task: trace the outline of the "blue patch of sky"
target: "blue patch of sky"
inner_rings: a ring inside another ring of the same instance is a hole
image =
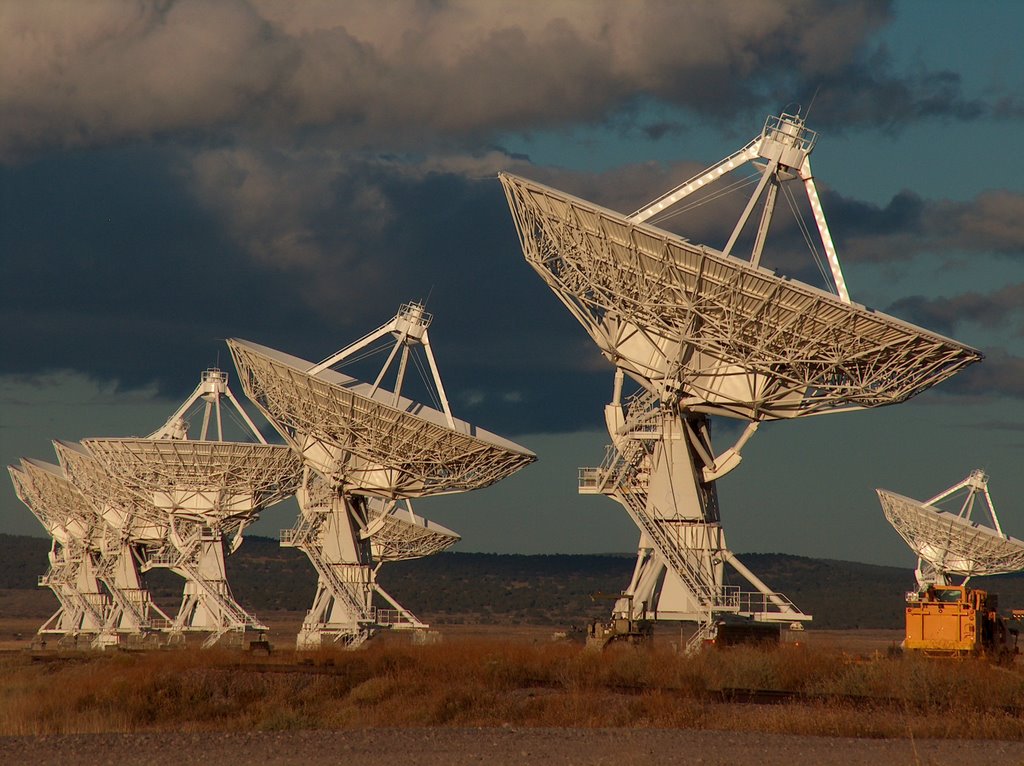
[[[847,282],[857,301],[873,307],[881,309],[902,297],[921,291],[921,285],[927,285],[928,295],[933,298],[950,297],[973,291],[990,292],[993,288],[1024,281],[1024,267],[1017,261],[1000,254],[946,253],[940,258],[932,254],[924,253],[908,259],[894,258],[890,261],[866,262],[846,262],[843,267]]]
[[[603,172],[623,165],[653,161],[666,164],[683,161],[711,164],[733,152],[760,132],[762,125],[759,121],[733,128],[719,124],[711,125],[703,118],[687,110],[648,98],[639,98],[599,122],[572,125],[557,129],[519,134],[511,133],[500,136],[497,142],[508,151],[527,155],[534,164],[559,167],[580,171]]]

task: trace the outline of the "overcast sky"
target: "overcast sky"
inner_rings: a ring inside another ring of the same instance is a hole
[[[1024,538],[1022,439],[1024,428],[1024,153],[1019,145],[1024,121],[1024,5],[1014,2],[617,2],[293,2],[286,0],[148,2],[7,0],[0,5],[0,452],[5,464],[25,455],[54,461],[49,439],[149,433],[190,393],[202,368],[231,365],[222,339],[236,335],[317,360],[386,321],[405,300],[429,297],[433,344],[456,415],[534,448],[541,462],[489,491],[423,502],[417,508],[464,534],[460,549],[508,552],[626,551],[636,546],[633,526],[611,500],[575,496],[576,465],[598,464],[603,455],[602,408],[611,393],[611,372],[583,331],[524,262],[496,174],[507,169],[628,212],[758,135],[766,115],[801,106],[820,138],[813,157],[816,176],[853,299],[977,346],[987,359],[907,405],[763,427],[746,448],[744,465],[719,483],[725,528],[735,551],[771,551],[909,565],[914,559],[880,514],[874,487],[926,498],[984,466],[1006,531]],[[766,247],[765,264],[802,279],[814,274],[807,255],[792,248],[794,225],[780,223]],[[689,238],[722,247],[734,214],[718,207],[672,223]],[[0,491],[0,532],[43,534],[8,486]],[[288,505],[260,523],[263,534],[291,524]]]

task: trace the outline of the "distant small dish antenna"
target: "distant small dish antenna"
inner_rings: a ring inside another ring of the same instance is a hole
[[[149,551],[158,549],[165,544],[168,523],[166,514],[145,504],[137,503],[81,443],[54,440],[53,445],[65,476],[83,494],[103,530],[94,554],[97,558],[97,575],[109,592],[111,601],[103,632],[94,642],[95,646],[116,645],[126,642],[143,641],[170,628],[174,621],[152,600],[139,565],[147,560]]]
[[[972,577],[1005,574],[1024,570],[1024,541],[1006,535],[1002,530],[988,487],[988,476],[982,469],[975,469],[968,477],[927,501],[922,502],[882,489],[876,490],[886,518],[919,558],[915,574],[920,588],[932,585],[966,584]],[[976,513],[976,507],[981,505],[983,500],[984,507],[981,513]],[[952,583],[953,577],[962,578],[960,583]],[[952,510],[943,510],[940,505],[952,506]]]
[[[39,580],[39,585],[49,587],[58,600],[59,608],[38,630],[40,636],[50,635],[75,641],[85,637],[97,648],[116,641],[107,622],[111,601],[100,585],[98,553],[102,531],[100,524],[82,493],[68,481],[59,466],[39,460],[23,458],[18,466],[8,466],[16,494],[37,518],[52,539],[48,570]]]

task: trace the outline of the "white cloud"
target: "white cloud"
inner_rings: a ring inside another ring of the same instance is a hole
[[[543,4],[515,2],[284,2],[280,0],[143,2],[93,0],[82,2],[4,3],[0,13],[0,158],[53,147],[88,146],[134,138],[245,129],[272,139],[298,130],[323,129],[334,144],[345,148],[420,147],[424,140],[444,140],[598,118],[640,93],[720,114],[755,97],[758,82],[770,72],[812,75],[842,67],[856,57],[871,32],[885,20],[885,9],[867,1],[839,6],[820,0],[778,0],[774,2],[621,3],[616,0],[565,0]]]

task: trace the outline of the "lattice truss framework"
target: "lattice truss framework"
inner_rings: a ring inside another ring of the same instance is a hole
[[[172,620],[154,602],[140,575],[139,563],[147,560],[154,549],[166,543],[169,525],[167,516],[148,505],[134,502],[121,485],[84,446],[55,440],[53,445],[65,475],[85,496],[97,517],[102,520],[104,528],[97,573],[111,595],[111,607],[104,629],[109,636],[125,635],[142,636],[171,626]]]
[[[370,541],[374,560],[382,562],[408,560],[433,555],[449,548],[461,539],[459,535],[438,525],[428,522],[412,513],[411,508],[404,508],[392,501],[372,499],[368,502],[369,518],[366,533]]]
[[[86,448],[54,440],[54,448],[64,473],[89,501],[95,513],[105,522],[104,547],[112,549],[125,542],[138,543],[153,545],[162,543],[166,536],[168,525],[167,514],[150,503],[133,502],[131,496],[125,493],[122,486]]]
[[[41,461],[22,458],[20,469],[10,466],[11,473],[18,496],[39,520],[48,533],[61,544],[74,540],[88,547],[97,547],[102,537],[102,526],[82,492],[65,477],[60,467]]]
[[[305,474],[297,496],[302,514],[297,526],[282,533],[282,544],[302,549],[318,572],[317,592],[296,641],[299,649],[320,646],[325,639],[356,646],[380,629],[412,629],[428,627],[386,593],[376,580],[377,568],[385,561],[420,557],[441,551],[459,539],[457,534],[413,514],[410,503],[413,498],[480,489],[508,476],[537,458],[529,450],[453,417],[427,335],[432,318],[421,303],[408,303],[387,323],[316,364],[241,339],[227,341],[246,394],[302,458]],[[402,384],[412,350],[419,345],[426,357],[440,409],[430,408],[402,396]],[[336,365],[388,345],[392,349],[372,386],[331,369]],[[392,391],[382,385],[394,363],[397,367]],[[375,596],[390,606],[377,607]]]
[[[53,540],[49,569],[40,579],[40,584],[50,588],[60,603],[60,609],[40,628],[39,633],[55,633],[75,636],[81,633],[100,633],[106,625],[111,601],[100,589],[97,581],[99,551],[102,543],[103,527],[84,495],[65,477],[60,467],[42,461],[22,459],[20,467],[9,466],[11,477],[18,497],[38,519]]]
[[[93,646],[99,648],[118,643],[121,635],[141,636],[171,623],[167,615],[154,604],[138,575],[136,549],[142,540],[166,537],[150,520],[141,523],[134,504],[127,501],[120,486],[84,447],[59,441],[53,442],[61,467],[53,466],[47,471],[36,469],[33,494],[35,507],[49,507],[57,509],[50,517],[72,519],[60,525],[55,537],[62,545],[51,554],[51,569],[40,581],[53,589],[67,614],[53,616],[39,632],[66,634],[94,633]],[[103,583],[107,593],[99,592],[95,579]],[[22,461],[29,464],[46,465],[36,461]]]
[[[508,476],[536,459],[532,454],[517,452],[415,415],[420,406],[403,399],[401,405],[406,409],[397,409],[347,388],[357,381],[329,370],[320,374],[332,380],[315,377],[260,352],[251,345],[228,340],[245,393],[281,431],[288,442],[339,487],[348,490],[382,494],[390,498],[415,497],[466,491],[486,487]],[[378,467],[389,474],[387,489],[361,483],[360,474]],[[330,466],[313,453],[324,446],[332,451]],[[470,425],[455,421],[468,432]]]
[[[651,471],[651,451],[654,444],[635,438],[620,440],[619,446],[609,445],[602,465],[595,469],[580,469],[580,489],[586,491],[597,491],[610,497],[619,503],[655,549],[680,577],[702,605],[710,609],[728,606],[721,583],[717,583],[700,558],[700,552],[691,548],[682,534],[683,529],[692,529],[694,525],[655,517],[649,512],[647,492]],[[718,518],[717,494],[711,487],[702,497],[709,518]],[[624,605],[616,604],[616,611],[621,611]]]
[[[461,539],[460,535],[442,526],[415,515],[410,501],[398,501],[366,496],[351,496],[348,507],[360,532],[360,538],[369,541],[373,561],[381,562],[409,560],[433,555],[449,548]],[[302,505],[302,514],[309,519],[294,529],[286,532],[290,545],[301,544],[319,529],[318,517],[330,511],[335,492],[330,483],[315,471],[308,471],[303,482],[304,501]]]
[[[85,439],[83,444],[140,504],[146,506],[154,518],[162,511],[165,519],[172,508],[176,515],[209,524],[217,524],[224,529],[293,494],[297,488],[300,469],[299,459],[289,448],[276,445],[175,440],[123,439]]]
[[[656,612],[661,607],[656,585],[662,579],[654,572],[665,566],[678,577],[694,599],[699,627],[687,646],[694,650],[704,638],[713,637],[715,614],[732,613],[767,621],[802,621],[808,619],[784,594],[772,591],[741,563],[726,546],[724,532],[718,523],[720,513],[715,481],[699,482],[696,487],[703,512],[700,522],[664,518],[648,503],[648,488],[652,472],[653,453],[662,437],[665,412],[655,395],[642,389],[624,403],[625,421],[614,444],[608,447],[601,467],[580,469],[580,491],[585,494],[598,492],[618,501],[643,534],[641,549],[649,544],[658,557],[652,558],[642,551],[632,582],[625,592],[632,595],[632,605],[624,598],[615,604],[614,614],[628,614],[631,606],[634,618],[642,617],[642,602]],[[752,590],[724,584],[722,570],[715,562],[727,563],[756,589]],[[708,417],[690,415],[697,430]],[[711,450],[705,430],[701,435],[705,450]]]
[[[878,495],[886,518],[914,552],[925,562],[931,564],[937,572],[961,575],[966,577],[1004,574],[1024,570],[1024,541],[1000,534],[993,528],[967,520],[924,503],[880,488]]]
[[[232,596],[224,568],[223,534],[236,532],[235,543],[241,542],[241,530],[264,508],[296,492],[301,462],[289,447],[276,445],[150,437],[136,438],[87,439],[82,443],[117,483],[119,495],[127,497],[128,504],[154,520],[163,516],[163,522],[143,531],[147,534],[162,534],[162,538],[149,540],[143,568],[168,567],[185,579],[181,605],[168,627],[172,641],[180,638],[185,631],[209,633],[203,646],[212,646],[227,632],[241,633],[248,629],[265,630],[266,626],[240,606]]]
[[[846,304],[824,291],[777,277],[768,271],[648,225],[632,223],[622,215],[536,183],[506,174],[500,175],[527,260],[588,331],[609,358],[649,386],[653,377],[678,382],[687,406],[717,414],[757,420],[789,417],[849,408],[871,407],[902,402],[982,358],[974,349],[855,304]],[[631,336],[638,336],[642,347],[659,357],[646,369],[632,365],[615,350],[628,344]]]

